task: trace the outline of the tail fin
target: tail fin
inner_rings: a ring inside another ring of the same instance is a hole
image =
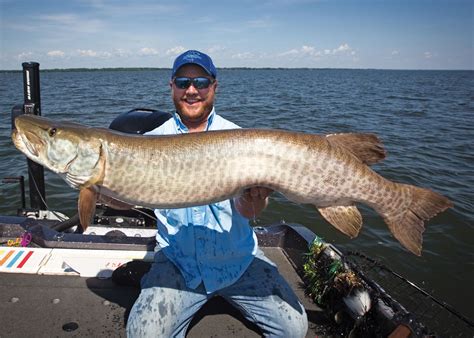
[[[326,135],[327,141],[333,146],[337,146],[343,148],[351,153],[366,165],[371,165],[379,162],[385,158],[386,154],[385,150],[381,141],[375,134],[363,133],[342,133],[340,134],[334,134]]]
[[[384,219],[395,238],[407,249],[416,255],[420,256],[422,247],[422,234],[425,230],[424,225],[424,221],[426,221],[448,208],[453,206],[452,202],[444,196],[427,189],[419,188],[414,186],[402,184],[402,188],[408,190],[408,196],[411,196],[411,202],[404,212],[399,213],[395,216],[391,215],[385,215]]]

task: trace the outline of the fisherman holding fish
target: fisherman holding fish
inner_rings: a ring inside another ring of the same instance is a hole
[[[453,205],[449,199],[428,189],[391,181],[376,173],[369,167],[385,158],[384,148],[376,135],[364,133],[349,133],[322,135],[276,130],[243,129],[217,115],[214,110],[214,97],[217,86],[216,70],[209,56],[196,51],[188,51],[175,60],[170,84],[176,109],[175,116],[150,133],[155,136],[129,135],[102,128],[92,128],[75,123],[55,121],[27,113],[16,118],[12,138],[14,145],[30,159],[61,175],[70,186],[79,190],[78,212],[81,226],[85,231],[93,218],[97,201],[106,198],[107,203],[132,206],[137,205],[154,209],[158,220],[157,247],[154,263],[142,280],[142,291],[131,312],[127,329],[130,336],[184,336],[194,314],[213,296],[220,295],[240,310],[246,318],[256,323],[265,335],[295,337],[304,336],[307,329],[307,318],[302,306],[275,266],[259,250],[255,234],[249,224],[249,218],[255,217],[266,207],[268,195],[273,189],[295,203],[314,205],[325,220],[353,239],[360,232],[363,221],[356,204],[364,204],[374,209],[384,220],[394,237],[408,250],[416,255],[421,255],[425,222]]]
[[[272,190],[262,187],[254,187],[244,191],[239,197],[207,205],[177,209],[155,209],[158,221],[157,244],[155,259],[150,270],[142,279],[142,290],[130,313],[127,325],[128,337],[162,336],[167,337],[184,337],[194,315],[208,300],[217,295],[221,296],[240,311],[245,318],[257,325],[265,336],[280,337],[304,337],[307,330],[307,318],[304,308],[290,287],[278,271],[276,265],[268,259],[258,247],[257,238],[248,220],[257,216],[268,204],[268,196]],[[173,101],[176,108],[174,116],[147,135],[168,135],[240,128],[236,125],[215,113],[214,100],[218,84],[216,69],[211,58],[202,52],[189,50],[177,57],[173,66],[170,84]],[[201,172],[189,172],[189,178],[199,185],[199,175],[208,175],[204,166]],[[215,177],[217,185],[220,177]]]

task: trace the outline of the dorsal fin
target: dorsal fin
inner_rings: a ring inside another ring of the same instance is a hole
[[[386,153],[382,143],[376,135],[368,133],[343,133],[339,134],[332,134],[326,135],[326,138],[331,145],[343,148],[351,153],[365,164],[370,165],[377,163],[384,159],[386,155]]]

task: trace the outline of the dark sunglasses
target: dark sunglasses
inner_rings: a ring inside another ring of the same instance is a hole
[[[181,89],[185,89],[189,88],[191,84],[197,89],[205,89],[209,87],[215,80],[204,77],[188,78],[190,77],[175,77],[173,81],[177,88]]]

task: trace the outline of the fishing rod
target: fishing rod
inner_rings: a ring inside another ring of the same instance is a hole
[[[474,322],[462,314],[450,305],[445,302],[438,299],[414,283],[391,269],[386,266],[380,262],[374,259],[369,257],[362,253],[355,251],[349,251],[345,254],[350,257],[350,255],[360,257],[391,274],[401,280],[415,289],[423,295],[439,305],[446,310],[456,317],[464,322],[472,328],[474,328]]]

